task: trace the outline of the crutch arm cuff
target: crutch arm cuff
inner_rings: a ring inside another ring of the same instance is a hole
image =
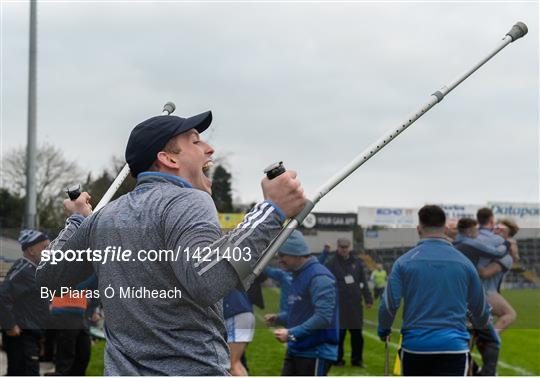
[[[241,259],[237,261],[234,260],[234,259],[231,259],[227,260],[229,263],[233,268],[237,274],[239,279],[242,283],[253,273],[253,267],[251,262]]]

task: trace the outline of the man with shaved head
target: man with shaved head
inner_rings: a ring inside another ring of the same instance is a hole
[[[419,222],[417,229],[421,240],[415,247],[397,259],[393,266],[379,309],[378,333],[382,341],[388,340],[394,320],[403,299],[403,313],[401,357],[403,375],[408,376],[444,375],[449,376],[467,375],[469,344],[470,337],[466,323],[467,313],[471,313],[472,322],[479,329],[484,328],[488,322],[490,314],[478,274],[473,264],[453,247],[445,234],[446,217],[444,211],[437,205],[426,205],[418,211]]]

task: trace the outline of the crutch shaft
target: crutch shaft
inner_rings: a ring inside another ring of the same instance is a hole
[[[273,258],[279,248],[283,244],[298,225],[302,223],[305,218],[319,201],[330,191],[377,153],[444,98],[449,93],[505,47],[512,42],[524,36],[527,32],[527,28],[524,23],[518,22],[512,28],[495,48],[471,68],[463,73],[451,82],[432,94],[426,102],[422,105],[401,124],[396,128],[389,131],[378,140],[358,155],[346,166],[333,176],[316,191],[315,195],[307,200],[306,204],[300,213],[287,223],[277,236],[268,246],[255,266],[252,276],[247,278],[244,283],[244,286],[249,287],[253,281],[265,268]]]

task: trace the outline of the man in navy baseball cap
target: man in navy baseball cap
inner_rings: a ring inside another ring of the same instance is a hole
[[[98,213],[82,221],[80,213],[88,211],[87,197],[65,202],[64,206],[71,215],[60,239],[55,244],[55,250],[84,249],[97,245],[114,246],[121,244],[121,249],[134,251],[173,250],[181,252],[173,263],[166,257],[155,260],[137,258],[125,263],[118,261],[103,263],[96,269],[90,260],[75,264],[63,260],[57,264],[43,263],[37,274],[39,285],[54,288],[76,285],[95,270],[102,289],[110,286],[117,295],[100,297],[107,316],[107,346],[105,352],[105,375],[156,375],[223,376],[230,375],[230,355],[224,333],[225,328],[221,301],[226,294],[250,277],[256,262],[261,258],[287,218],[293,217],[301,211],[307,201],[294,171],[287,171],[272,180],[262,177],[261,184],[263,200],[247,213],[242,224],[224,235],[220,227],[217,210],[211,196],[211,181],[205,174],[212,164],[213,147],[201,140],[200,135],[211,123],[211,112],[186,119],[172,116],[154,117],[136,126],[132,132],[126,148],[126,160],[138,183],[133,190],[100,209]],[[118,295],[122,288],[135,286],[173,292],[156,300],[146,297],[134,301],[132,297]],[[240,260],[226,258],[222,255],[234,249],[242,251]],[[139,328],[139,324],[151,324],[160,326]],[[213,251],[211,256],[203,252],[207,249]],[[65,235],[75,235],[66,240]],[[200,259],[197,251],[203,251]]]
[[[149,169],[158,158],[158,153],[163,150],[174,137],[190,130],[194,130],[201,133],[209,127],[212,121],[212,111],[208,111],[188,118],[183,118],[175,116],[167,115],[156,116],[146,120],[136,126],[131,132],[126,149],[125,156],[126,160],[129,165],[132,174],[135,178],[140,173]]]

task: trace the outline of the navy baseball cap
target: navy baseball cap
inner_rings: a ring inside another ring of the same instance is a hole
[[[132,176],[137,177],[138,174],[147,170],[157,158],[157,154],[162,150],[170,139],[193,128],[201,133],[209,127],[212,121],[212,115],[211,110],[203,113],[187,118],[168,115],[155,116],[140,123],[131,132],[127,145],[125,153],[126,162],[128,163]]]

